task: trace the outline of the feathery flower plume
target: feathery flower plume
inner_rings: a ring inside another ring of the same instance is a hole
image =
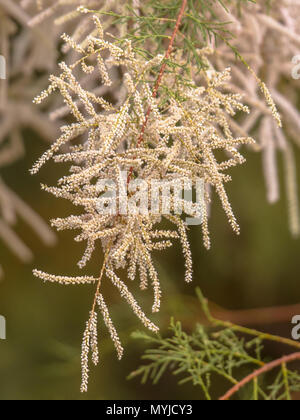
[[[79,230],[76,241],[84,241],[88,244],[78,267],[84,268],[92,256],[97,242],[101,243],[104,254],[104,260],[97,284],[93,307],[84,335],[82,351],[82,391],[87,391],[88,373],[88,357],[90,350],[95,344],[95,313],[98,306],[120,357],[123,350],[116,331],[113,325],[102,292],[102,284],[105,277],[114,285],[144,325],[152,331],[158,331],[158,327],[148,318],[125,283],[118,275],[119,268],[127,269],[129,279],[133,280],[139,275],[141,289],[146,289],[151,283],[154,295],[152,312],[159,311],[161,300],[161,290],[159,278],[153,259],[153,251],[168,249],[175,240],[181,240],[186,269],[185,280],[189,283],[192,279],[192,260],[187,231],[188,227],[177,211],[182,208],[187,217],[203,219],[204,245],[209,248],[208,212],[209,196],[205,193],[201,202],[195,204],[186,198],[178,195],[182,183],[190,184],[190,188],[196,188],[198,180],[202,180],[206,188],[214,188],[232,228],[238,235],[239,227],[224,186],[232,179],[226,172],[233,167],[244,163],[245,159],[238,150],[239,145],[254,143],[250,137],[234,137],[229,120],[238,112],[248,112],[248,108],[241,103],[241,94],[226,93],[224,88],[230,80],[230,69],[220,72],[212,71],[209,62],[209,50],[200,48],[197,52],[207,66],[197,78],[197,68],[192,62],[188,72],[182,64],[186,61],[185,51],[179,47],[172,53],[174,41],[186,6],[186,0],[182,5],[166,55],[156,54],[149,60],[137,54],[129,40],[111,42],[109,34],[105,35],[97,14],[93,16],[96,32],[81,43],[64,34],[63,39],[77,56],[71,66],[62,61],[60,76],[50,76],[50,86],[34,101],[39,104],[55,91],[59,91],[74,121],[62,127],[60,137],[32,168],[33,175],[49,160],[71,163],[70,173],[59,180],[56,187],[42,186],[45,190],[60,198],[65,198],[82,209],[81,215],[52,220],[52,225],[59,230]],[[115,104],[86,89],[80,81],[79,73],[90,75],[94,72],[100,83],[115,89],[110,73],[119,68],[122,74],[122,83],[127,88],[124,97]],[[35,270],[35,275],[45,280],[62,284],[85,284],[94,282],[94,277],[72,278],[50,275]],[[166,179],[172,186],[168,192],[164,191],[154,207],[151,198],[154,184],[159,187]],[[150,198],[142,207],[138,207],[142,191],[146,191]],[[166,71],[168,60],[179,66],[175,73]],[[215,154],[221,149],[224,153],[225,159],[220,161]],[[79,146],[72,146],[71,141],[81,139]],[[69,144],[68,152],[61,148]],[[162,222],[170,225],[166,230]]]

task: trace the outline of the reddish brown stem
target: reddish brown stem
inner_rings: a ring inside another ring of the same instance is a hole
[[[156,98],[157,96],[160,85],[167,66],[167,60],[169,59],[172,52],[175,39],[184,15],[184,12],[187,4],[187,0],[182,0],[182,4],[176,23],[174,30],[172,34],[168,48],[165,54],[164,61],[160,70],[152,95],[153,98]],[[145,118],[137,144],[137,148],[140,146],[143,140],[147,124],[148,124],[149,119],[152,109],[149,105]],[[128,178],[128,185],[130,181],[133,173],[133,167],[131,167]]]
[[[233,310],[233,311],[222,309],[212,309],[212,314],[215,319],[221,319],[219,320],[229,321],[235,324],[246,326],[261,325],[269,325],[279,323],[288,322],[292,319],[295,314],[300,314],[300,304],[295,304],[297,305],[283,306],[264,308],[259,308],[247,310]]]
[[[255,371],[251,374],[246,377],[241,381],[229,390],[224,396],[220,398],[220,401],[223,401],[228,400],[235,394],[243,387],[247,384],[261,375],[270,371],[277,367],[281,366],[282,364],[286,364],[296,360],[300,360],[300,352],[298,352],[287,356],[283,356],[283,357],[267,364],[261,368]]]

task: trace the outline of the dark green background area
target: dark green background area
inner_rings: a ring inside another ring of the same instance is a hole
[[[89,394],[85,397],[80,395],[80,352],[82,335],[92,302],[94,286],[82,286],[71,288],[43,283],[31,275],[34,267],[56,274],[79,275],[76,264],[83,250],[82,245],[73,242],[73,233],[60,233],[58,246],[50,249],[43,247],[29,228],[20,221],[15,229],[35,253],[35,263],[24,267],[0,242],[1,257],[6,275],[0,286],[0,313],[7,318],[7,341],[0,341],[0,399],[190,399],[199,397],[199,390],[189,385],[178,387],[176,378],[167,374],[159,385],[141,385],[138,380],[127,381],[126,376],[140,364],[139,359],[143,352],[143,344],[130,339],[130,333],[142,327],[131,313],[129,308],[109,286],[105,285],[104,293],[111,308],[111,313],[126,348],[125,356],[122,362],[117,361],[112,344],[102,323],[99,329],[101,362],[99,368],[92,368]],[[288,230],[286,199],[283,188],[281,203],[271,206],[266,201],[260,154],[247,152],[247,165],[232,170],[233,181],[228,187],[229,196],[241,226],[241,236],[237,237],[232,233],[216,196],[210,221],[212,236],[212,250],[208,252],[203,248],[200,227],[192,227],[190,234],[195,264],[194,284],[186,285],[183,281],[183,259],[179,245],[170,250],[156,255],[163,288],[162,313],[151,318],[162,326],[162,333],[165,333],[171,316],[181,319],[187,329],[192,329],[198,317],[190,304],[195,299],[194,288],[199,285],[210,300],[227,309],[243,309],[300,303],[299,271],[300,240],[292,240]],[[27,170],[47,146],[28,131],[25,136],[27,158],[0,172],[6,183],[46,219],[66,216],[74,211],[71,205],[40,191],[38,183],[43,182],[53,185],[59,175],[64,173],[64,168],[50,164],[37,176],[31,178]],[[129,284],[130,288],[136,293],[140,302],[151,317],[152,292],[139,293],[137,284]],[[284,324],[260,327],[289,336],[292,325],[288,322]],[[86,272],[93,275],[98,273],[102,258],[99,250]],[[276,355],[278,350],[275,345],[268,348],[269,356]],[[284,165],[279,154],[280,169]]]

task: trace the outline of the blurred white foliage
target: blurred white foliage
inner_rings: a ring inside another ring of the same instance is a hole
[[[216,66],[219,70],[225,66],[231,65],[233,79],[229,87],[230,91],[243,94],[245,101],[252,110],[251,114],[244,119],[241,128],[253,136],[257,141],[256,149],[262,153],[263,168],[267,192],[267,198],[270,203],[276,203],[280,197],[280,185],[278,173],[278,151],[283,155],[285,174],[286,193],[289,206],[289,217],[290,229],[293,236],[300,236],[298,187],[294,148],[300,146],[299,82],[292,77],[293,59],[300,51],[300,2],[293,0],[280,0],[272,1],[259,0],[256,4],[250,3],[242,8],[242,13],[238,12],[235,6],[231,6],[231,14],[227,15],[221,7],[217,9],[225,21],[231,21],[230,29],[235,34],[236,38],[232,43],[237,50],[258,76],[265,81],[282,116],[283,128],[278,128],[264,100],[260,94],[255,78],[251,77],[245,65],[237,60],[233,52],[226,44],[220,45],[216,48]]]
[[[17,3],[11,0],[0,0],[0,50],[6,62],[6,78],[0,81],[0,170],[24,156],[25,148],[23,135],[25,128],[30,128],[46,141],[51,142],[57,134],[57,128],[44,113],[32,104],[32,98],[45,82],[45,76],[37,78],[37,72],[49,72],[55,65],[57,58],[57,54],[55,45],[40,28],[30,29],[27,24],[29,17]],[[29,262],[33,256],[28,246],[18,237],[13,228],[19,218],[23,219],[38,235],[46,245],[53,245],[56,239],[55,235],[45,222],[43,222],[39,215],[35,212],[4,183],[0,173],[0,232],[1,246],[6,245],[23,262]],[[0,278],[3,272],[1,267]]]

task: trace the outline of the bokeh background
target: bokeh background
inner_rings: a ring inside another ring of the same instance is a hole
[[[117,325],[126,348],[125,356],[122,362],[118,362],[111,342],[104,327],[99,331],[101,360],[100,366],[92,370],[89,395],[85,396],[80,395],[80,355],[82,335],[93,297],[93,286],[82,286],[71,288],[43,283],[33,277],[32,269],[36,267],[55,274],[78,275],[76,263],[82,251],[81,245],[73,242],[73,234],[63,233],[58,235],[58,246],[50,248],[43,247],[27,226],[20,221],[15,230],[35,252],[35,262],[31,265],[23,265],[0,243],[0,251],[6,275],[0,285],[0,313],[7,318],[7,341],[0,341],[0,399],[183,399],[198,398],[198,389],[188,385],[179,387],[176,378],[167,374],[158,385],[141,385],[138,379],[130,381],[126,379],[127,375],[138,366],[144,349],[143,343],[132,340],[129,333],[141,328],[125,303],[108,286],[104,291],[111,296],[111,315]],[[213,248],[208,252],[203,248],[200,228],[194,226],[190,233],[195,264],[194,284],[184,285],[182,262],[179,249],[174,248],[156,259],[161,275],[164,295],[161,313],[153,317],[162,327],[162,333],[166,335],[171,315],[181,320],[187,330],[192,330],[195,324],[203,319],[194,294],[195,286],[200,286],[210,301],[225,309],[240,310],[296,304],[300,302],[299,271],[300,241],[292,239],[289,233],[284,188],[281,203],[271,206],[266,202],[260,155],[246,152],[247,164],[243,167],[234,169],[233,181],[228,190],[242,229],[241,237],[236,237],[231,231],[220,207],[216,201],[212,208],[211,224]],[[4,181],[46,219],[67,215],[74,210],[66,201],[56,199],[40,191],[39,182],[46,180],[48,184],[53,184],[64,168],[50,165],[34,178],[27,173],[29,167],[47,146],[34,132],[25,131],[26,158],[1,171]],[[284,319],[280,323],[266,322],[252,325],[264,330],[288,336],[292,333],[290,319]],[[139,294],[138,287],[134,286],[140,300],[150,315],[152,297],[150,293]],[[88,269],[91,274],[98,273],[102,258],[100,251]],[[275,357],[282,350],[273,344],[268,347],[268,354]]]

